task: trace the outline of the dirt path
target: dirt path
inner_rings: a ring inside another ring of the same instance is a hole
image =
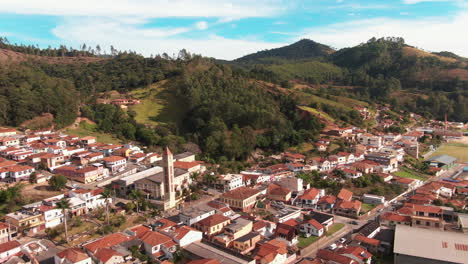
[[[97,124],[93,121],[85,117],[77,117],[73,124],[67,127],[63,128],[63,130],[69,129],[73,129],[78,128],[81,122],[88,122],[86,123],[94,125]]]

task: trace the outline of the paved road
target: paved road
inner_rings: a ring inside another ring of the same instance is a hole
[[[305,254],[301,255],[301,257],[315,257],[318,250],[322,248],[325,248],[329,246],[352,230],[352,229],[349,225],[345,225],[343,228],[332,235],[321,239],[311,245],[312,248],[307,248],[311,250],[309,251]]]

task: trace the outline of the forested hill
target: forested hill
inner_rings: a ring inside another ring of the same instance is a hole
[[[320,58],[305,58],[297,59],[296,53],[300,53],[300,47],[294,52],[295,44],[274,50],[276,55],[282,60],[272,60],[267,57],[268,51],[251,54],[231,62],[231,64],[244,68],[249,69],[253,77],[280,84],[284,86],[290,86],[292,80],[306,83],[310,85],[327,85],[347,87],[347,93],[350,87],[359,100],[376,103],[390,103],[394,108],[415,112],[425,116],[442,120],[446,113],[450,120],[467,122],[468,118],[467,96],[468,90],[468,64],[465,58],[448,52],[432,53],[421,50],[406,44],[402,38],[389,37],[378,39],[374,38],[354,47],[342,49]],[[256,60],[244,60],[252,57],[261,57]],[[277,53],[285,49],[289,52]],[[290,57],[286,54],[295,54]]]
[[[287,46],[279,48],[261,51],[239,58],[234,61],[237,63],[270,63],[274,62],[278,60],[297,60],[306,59],[327,57],[331,54],[335,52],[332,48],[326,45],[321,44],[308,39],[303,39],[299,41]]]
[[[465,59],[450,53],[428,53],[408,45],[400,38],[372,39],[355,47],[335,51],[324,45],[306,40],[281,48],[257,53],[225,64],[212,59],[191,55],[183,49],[174,59],[166,55],[146,58],[133,52],[116,52],[105,58],[70,48],[38,50],[34,46],[24,47],[8,46],[4,54],[12,54],[23,59],[0,61],[0,126],[21,126],[24,122],[46,113],[53,114],[55,128],[70,126],[80,113],[97,123],[96,130],[114,134],[123,139],[140,141],[149,146],[168,145],[180,150],[184,144],[195,143],[210,158],[231,160],[245,159],[255,147],[278,151],[316,138],[324,125],[339,126],[354,125],[364,127],[373,125],[363,121],[354,107],[363,105],[373,107],[377,104],[390,104],[395,112],[409,111],[421,114],[425,117],[443,119],[446,113],[451,121],[468,121],[468,67]],[[144,103],[140,106],[124,111],[112,105],[97,104],[98,100],[111,91],[125,97],[138,96]],[[148,116],[154,109],[164,107],[163,114]],[[161,106],[161,88],[168,99]],[[92,58],[84,62],[79,58]],[[73,63],[61,63],[63,59]]]

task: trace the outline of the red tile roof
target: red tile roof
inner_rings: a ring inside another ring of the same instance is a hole
[[[347,209],[353,209],[357,210],[357,211],[361,209],[362,202],[357,200],[353,200],[355,201],[342,201],[338,203],[337,202],[336,208]]]
[[[316,199],[319,193],[319,190],[315,188],[311,188],[304,191],[304,194],[299,197],[299,199],[306,200],[312,200]]]
[[[290,191],[289,189],[276,184],[270,184],[268,187],[268,194],[273,195],[283,195],[283,196],[287,195],[291,193],[291,189]]]
[[[324,203],[331,204],[335,204],[336,202],[336,197],[332,195],[328,195],[321,197],[318,203],[320,204]]]
[[[311,219],[306,222],[304,223],[307,223],[311,225],[318,230],[322,229],[324,228],[322,224],[321,224],[317,221],[315,219]]]
[[[317,252],[317,257],[324,260],[336,263],[343,264],[352,264],[359,263],[349,257],[340,255],[336,253],[329,250],[321,249]]]
[[[297,227],[300,223],[294,219],[290,219],[284,222],[283,223],[283,224],[294,227]]]
[[[23,165],[16,165],[8,167],[8,170],[11,172],[20,172],[33,169],[34,168],[29,166]]]
[[[353,194],[352,192],[344,188],[342,188],[339,193],[337,197],[339,199],[346,201],[351,201]]]
[[[84,246],[86,249],[93,253],[95,253],[98,249],[103,248],[108,248],[119,244],[127,241],[131,240],[131,238],[121,233],[114,233],[116,234],[111,234],[104,237],[100,239],[85,245]]]
[[[148,231],[150,232],[146,232],[141,238],[142,241],[147,244],[151,246],[155,246],[167,243],[173,239],[168,236],[158,232],[152,231]]]
[[[57,256],[61,259],[66,259],[72,263],[76,263],[84,260],[89,258],[89,257],[82,249],[78,248],[69,248],[57,253]]]
[[[114,162],[122,160],[127,160],[123,157],[119,156],[111,156],[103,158],[103,161],[108,162]]]
[[[100,248],[102,249],[98,249],[94,256],[98,259],[103,263],[105,263],[113,257],[116,256],[123,256],[122,254],[112,249],[108,248]]]
[[[210,227],[213,226],[223,223],[227,221],[230,221],[230,218],[227,217],[220,214],[214,214],[202,220],[197,223],[198,225]]]
[[[146,226],[141,225],[137,226],[130,228],[130,231],[134,232],[138,238],[141,238],[146,232],[151,231],[151,228],[150,228]]]
[[[354,239],[357,241],[362,242],[362,243],[374,246],[379,246],[380,244],[380,240],[375,239],[371,238],[361,235],[357,235]]]
[[[392,221],[397,222],[411,222],[411,218],[410,216],[402,215],[396,213],[390,212],[388,212],[384,214],[380,217],[384,220]]]
[[[14,240],[12,241],[11,241],[0,244],[0,253],[3,253],[19,247],[22,245],[18,242],[19,241]]]
[[[258,251],[255,257],[258,260],[265,260],[260,262],[262,262],[269,263],[275,259],[278,254],[285,255],[287,254],[287,245],[285,242],[274,239],[260,246]]]
[[[261,191],[248,187],[241,187],[223,194],[222,197],[227,198],[239,200],[244,200],[256,195]]]
[[[195,167],[200,165],[200,163],[195,161],[191,162],[177,161],[174,162],[174,167],[187,170]]]

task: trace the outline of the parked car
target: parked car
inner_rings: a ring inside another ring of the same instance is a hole
[[[328,247],[330,250],[335,250],[337,247],[338,246],[334,243],[332,244]]]
[[[359,223],[358,222],[353,220],[353,221],[348,222],[353,225],[358,225]]]
[[[340,244],[341,243],[344,243],[348,240],[344,237],[343,237],[339,239]]]

